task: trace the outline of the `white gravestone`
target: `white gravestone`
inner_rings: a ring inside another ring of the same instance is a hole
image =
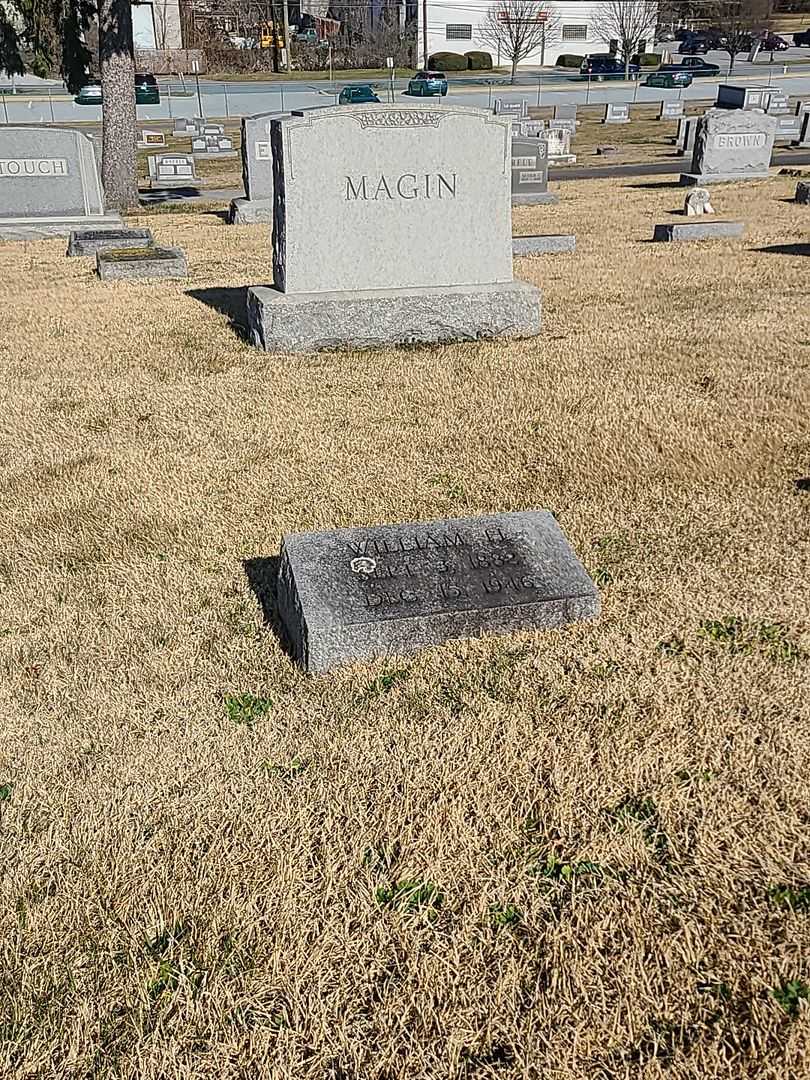
[[[331,346],[533,335],[539,331],[539,291],[513,279],[511,233],[511,120],[470,107],[410,104],[324,107],[272,121],[271,138],[274,172],[273,289],[257,288],[248,291],[248,317],[254,341],[265,349],[302,351]]]
[[[278,112],[272,112],[243,118],[241,126],[241,150],[243,183],[245,196],[231,201],[228,219],[230,224],[273,223],[273,162],[271,148],[271,121],[290,114]]]
[[[686,197],[684,207],[684,212],[686,216],[702,216],[708,214],[714,214],[714,210],[711,204],[710,197],[710,193],[705,188],[694,188]]]
[[[681,174],[681,184],[703,186],[708,183],[764,178],[768,177],[777,123],[777,118],[764,113],[750,110],[710,109],[703,115],[698,124],[690,174]]]

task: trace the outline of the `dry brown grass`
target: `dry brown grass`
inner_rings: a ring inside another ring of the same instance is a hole
[[[808,493],[794,482],[810,474],[807,210],[785,202],[795,181],[776,179],[716,192],[718,210],[749,222],[745,243],[679,247],[643,243],[683,193],[611,181],[565,185],[559,207],[518,210],[515,231],[576,231],[577,255],[518,262],[518,274],[544,287],[545,331],[536,341],[295,357],[257,353],[189,290],[237,289],[269,278],[267,228],[228,229],[214,215],[151,217],[160,242],[188,249],[190,282],[103,284],[58,241],[0,247],[2,450],[0,457],[0,860],[0,1074],[5,1078],[284,1078],[398,1080],[807,1077],[810,1009],[784,1010],[771,993],[784,983],[810,984],[810,914],[768,895],[771,887],[809,884]],[[526,507],[551,507],[604,593],[602,620],[561,632],[454,643],[419,655],[309,679],[294,669],[260,616],[242,561],[275,554],[283,531]],[[802,244],[804,254],[765,253],[760,247]],[[415,893],[389,891],[407,880],[426,886]]]

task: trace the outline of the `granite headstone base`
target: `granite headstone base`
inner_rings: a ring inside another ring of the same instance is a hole
[[[512,195],[511,202],[513,206],[520,205],[552,205],[559,202],[559,196],[551,192],[538,192],[538,193],[522,195]]]
[[[0,222],[0,241],[28,241],[53,238],[68,238],[74,230],[81,229],[101,230],[106,229],[122,229],[125,223],[117,212],[103,215],[74,217],[70,218],[3,218]]]
[[[223,160],[234,159],[240,156],[238,151],[234,150],[228,151],[209,152],[205,151],[193,151],[193,157],[197,160]]]
[[[522,511],[475,517],[284,535],[276,589],[277,611],[292,655],[307,672],[321,673],[339,665],[395,654],[411,653],[456,638],[554,628],[600,614],[599,592],[573,551],[552,514],[547,511]]]
[[[350,292],[331,292],[300,294],[284,293],[268,286],[248,289],[247,318],[253,344],[269,352],[309,352],[324,349],[371,348],[410,343],[432,343],[499,338],[524,338],[538,335],[541,327],[541,293],[536,287],[520,281],[496,284]]]
[[[228,223],[236,225],[264,223],[273,224],[273,210],[274,204],[272,199],[257,199],[239,198],[231,201],[228,214]]]
[[[103,281],[120,280],[187,278],[188,269],[185,255],[182,249],[152,247],[99,251],[96,255],[96,267],[98,275]]]
[[[714,173],[702,174],[684,173],[680,174],[680,185],[685,186],[705,186],[709,184],[739,182],[769,178],[769,170],[763,171],[749,171],[744,174],[738,173]]]
[[[687,223],[675,223],[657,224],[654,229],[653,242],[686,242],[711,239],[729,239],[742,237],[744,230],[744,223],[736,221],[720,221],[704,219]]]
[[[66,255],[70,257],[95,255],[99,251],[126,248],[148,248],[153,246],[154,240],[151,231],[147,229],[114,229],[92,230],[82,229],[71,232]]]
[[[542,235],[514,237],[512,243],[513,256],[532,256],[544,254],[565,253],[575,252],[576,246],[576,237],[572,233],[571,234]]]

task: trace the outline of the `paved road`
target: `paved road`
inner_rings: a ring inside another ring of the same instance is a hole
[[[684,91],[645,87],[637,83],[585,83],[577,77],[547,70],[521,76],[520,86],[464,80],[452,82],[447,100],[471,106],[490,107],[496,97],[509,101],[525,100],[532,106],[562,103],[601,104],[610,101],[636,101],[640,104],[676,99],[714,100],[718,83],[728,80],[697,79]],[[215,83],[201,80],[200,89],[203,114],[209,118],[224,119],[270,111],[310,108],[335,102],[342,82],[338,81],[333,90],[327,82],[306,84],[299,81]],[[100,121],[101,111],[99,106],[79,106],[56,84],[37,83],[38,94],[0,95],[0,123],[19,123]],[[733,78],[779,86],[792,96],[810,96],[810,63],[797,64],[797,60],[810,60],[810,50],[791,49],[779,55],[774,65],[737,62]],[[185,85],[174,79],[163,81],[160,106],[138,106],[139,120],[143,123],[201,114],[193,79],[185,79]],[[401,101],[419,100],[406,96],[407,82],[402,79],[395,84],[394,99]],[[708,59],[727,69],[728,57],[711,53]],[[380,98],[387,100],[388,86],[379,83]]]

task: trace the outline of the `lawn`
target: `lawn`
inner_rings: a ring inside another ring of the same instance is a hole
[[[713,191],[717,213],[748,223],[744,242],[652,246],[652,226],[682,204],[683,192],[655,180],[567,182],[557,206],[515,210],[515,232],[576,232],[577,254],[516,261],[517,275],[543,287],[545,331],[537,340],[290,357],[258,353],[238,335],[243,288],[271,277],[267,226],[228,228],[214,212],[143,216],[161,242],[188,251],[189,282],[101,284],[86,259],[64,259],[64,241],[0,245],[0,701],[0,1073],[4,1078],[402,1080],[611,1080],[615,1077],[778,1080],[807,1075],[810,1032],[810,623],[806,580],[810,544],[810,215],[788,200],[796,180],[778,177]],[[294,668],[263,616],[245,569],[277,554],[282,532],[535,507],[551,509],[602,592],[602,618],[560,631],[465,641],[311,678]]]

